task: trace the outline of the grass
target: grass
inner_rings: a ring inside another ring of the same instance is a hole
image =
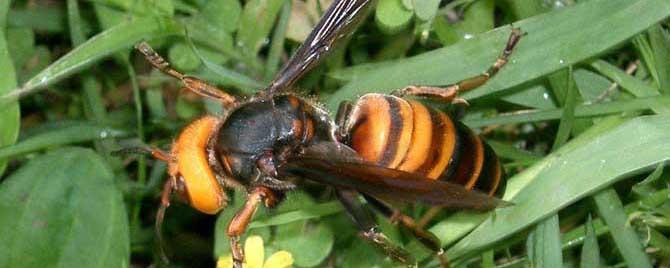
[[[500,52],[513,24],[526,32],[510,61],[487,85],[462,95],[471,103],[462,122],[483,135],[501,159],[509,178],[505,198],[516,205],[483,214],[466,211],[440,212],[427,228],[439,237],[454,267],[670,267],[669,161],[670,153],[670,3],[664,0],[572,0],[548,2],[541,0],[488,0],[432,1],[381,0],[363,26],[299,83],[297,92],[316,97],[332,112],[340,102],[371,92],[387,92],[410,84],[444,86],[484,71]],[[236,95],[250,95],[268,83],[304,37],[320,13],[316,1],[261,0],[167,0],[31,1],[19,0],[0,3],[0,244],[0,267],[84,266],[89,267],[147,266],[161,262],[153,226],[167,166],[143,156],[115,156],[110,153],[122,147],[145,144],[166,148],[182,127],[204,113],[222,113],[219,105],[179,90],[179,83],[152,69],[131,46],[146,39],[179,70],[208,80]],[[248,232],[263,237],[268,253],[289,250],[297,267],[398,267],[373,247],[357,238],[354,226],[330,192],[321,187],[307,187],[289,194],[286,201],[274,211],[259,210]],[[163,229],[166,250],[174,266],[209,267],[230,251],[225,229],[244,197],[239,191],[231,195],[232,204],[217,216],[200,215],[174,196]],[[422,267],[438,267],[437,260],[406,232],[379,218],[381,226],[391,240],[413,252]],[[418,218],[428,209],[422,206],[406,206],[405,212]]]

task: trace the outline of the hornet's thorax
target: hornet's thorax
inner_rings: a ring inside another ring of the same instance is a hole
[[[287,160],[289,156],[314,143],[326,141],[335,141],[334,132],[335,127],[325,111],[303,99],[292,95],[279,95],[271,98],[255,100],[244,104],[232,111],[225,119],[214,139],[214,148],[227,173],[236,180],[245,185],[264,185],[270,188],[282,188],[291,187],[285,183],[281,183],[277,177],[276,167]]]

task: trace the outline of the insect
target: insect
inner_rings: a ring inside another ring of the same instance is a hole
[[[244,258],[239,242],[259,205],[273,207],[283,200],[285,192],[295,189],[304,179],[334,187],[337,196],[358,227],[363,238],[378,246],[395,260],[410,264],[415,261],[404,249],[393,244],[380,232],[368,206],[361,202],[361,196],[374,208],[409,230],[425,245],[436,252],[441,252],[439,239],[421,228],[413,219],[390,206],[390,202],[422,203],[445,208],[489,210],[506,203],[495,197],[504,186],[502,169],[493,151],[466,127],[453,120],[446,114],[406,97],[414,96],[435,98],[447,102],[459,102],[458,93],[475,88],[483,84],[505,64],[521,36],[519,29],[513,30],[501,55],[485,73],[443,88],[418,86],[409,86],[390,95],[370,94],[361,97],[355,103],[343,102],[334,121],[330,118],[327,111],[290,91],[296,81],[315,66],[338,41],[351,32],[364,17],[373,0],[336,0],[328,9],[309,36],[266,89],[247,99],[238,98],[197,78],[184,75],[174,69],[146,43],[137,44],[137,48],[155,68],[180,80],[185,88],[205,97],[218,100],[228,113],[222,116],[206,115],[194,121],[184,128],[175,140],[170,151],[146,148],[154,157],[167,162],[169,178],[163,189],[162,204],[156,220],[160,223],[172,192],[182,195],[192,207],[204,213],[214,214],[228,206],[226,190],[235,189],[247,191],[246,201],[227,227],[235,268],[241,268]]]

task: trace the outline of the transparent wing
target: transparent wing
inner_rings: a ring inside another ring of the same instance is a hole
[[[374,0],[335,0],[326,11],[323,16],[309,35],[296,52],[284,66],[276,76],[268,88],[266,89],[265,94],[272,95],[290,88],[299,79],[321,61],[332,48],[336,42],[352,32],[368,13],[369,7]]]

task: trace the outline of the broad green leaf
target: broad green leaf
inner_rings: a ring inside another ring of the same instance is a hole
[[[116,187],[113,174],[101,157],[89,149],[75,148],[64,148],[40,156],[30,161],[0,184],[0,243],[4,246],[0,247],[0,267],[129,267],[130,253],[129,232],[125,207],[121,193]]]
[[[102,139],[120,137],[125,137],[131,134],[127,131],[98,125],[89,123],[82,123],[54,130],[35,135],[21,141],[16,144],[3,147],[0,147],[0,160],[5,158],[27,153],[51,147]]]
[[[648,257],[645,252],[642,244],[634,229],[627,222],[627,217],[620,199],[614,189],[610,188],[604,190],[593,197],[597,206],[599,214],[610,229],[610,233],[614,239],[615,243],[628,266],[628,267],[645,268],[651,268],[652,266]]]
[[[619,0],[591,0],[570,7],[515,22],[514,26],[519,27],[529,34],[522,38],[510,61],[497,76],[481,88],[464,94],[465,98],[472,99],[498,92],[550,73],[596,55],[618,44],[670,15],[670,2],[663,0],[643,0],[639,1]],[[351,81],[329,98],[327,105],[333,111],[342,100],[349,99],[368,92],[388,92],[409,85],[446,85],[480,73],[490,66],[501,51],[510,32],[509,27],[503,27],[445,48],[439,49],[401,60],[373,64],[374,68],[369,68],[364,65],[342,70],[350,74]]]
[[[233,39],[231,34],[206,22],[203,17],[196,17],[183,20],[182,21],[187,29],[187,39],[190,38],[196,43],[207,47],[213,49],[218,53],[222,54],[221,56],[233,58],[241,61],[244,60],[242,53],[235,48],[233,44]],[[251,67],[255,66],[250,64]]]
[[[200,66],[201,62],[197,55],[192,51],[188,45],[182,42],[178,42],[171,46],[168,52],[168,59],[171,65],[173,65],[175,69],[185,72],[191,71],[196,69]]]
[[[11,56],[8,49],[8,45],[5,38],[6,15],[9,8],[9,1],[0,4],[0,69],[4,75],[0,75],[0,95],[3,95],[12,92],[17,86],[16,76]],[[12,102],[5,106],[0,105],[0,147],[14,144],[17,140],[20,127],[20,111],[18,102]],[[6,167],[6,160],[0,159],[0,178],[2,175]]]
[[[288,224],[277,226],[276,231],[276,244],[279,249],[286,250],[292,253],[296,265],[302,267],[312,267],[316,266],[324,260],[330,253],[332,249],[334,241],[334,234],[328,225],[321,223],[314,223],[306,221],[299,221]]]
[[[36,5],[35,7],[27,8],[14,8],[9,11],[9,16],[12,20],[7,21],[7,25],[14,27],[27,27],[41,32],[54,33],[63,33],[66,29],[66,24],[65,15],[62,9],[56,6]],[[2,1],[8,4],[13,1]],[[1,16],[0,20],[5,20]]]
[[[34,93],[76,73],[103,58],[123,49],[130,47],[141,40],[146,39],[150,39],[162,36],[173,35],[179,34],[180,28],[176,22],[170,19],[162,18],[147,17],[124,22],[109,29],[93,37],[83,44],[62,57],[28,81],[17,90],[10,94],[6,94],[0,97],[0,106],[4,105],[5,102],[13,100],[19,97]]]
[[[370,243],[368,243],[357,238],[356,238],[350,243],[346,245],[347,250],[346,255],[343,256],[341,264],[341,268],[358,268],[363,267],[375,268],[394,267],[398,265],[395,263],[385,256],[380,250]],[[336,253],[342,251],[336,250]]]
[[[401,0],[380,0],[376,6],[375,15],[375,20],[377,24],[384,32],[389,34],[396,33],[404,29],[410,23],[413,16],[414,15],[412,11],[407,9],[402,5]]]
[[[32,29],[25,27],[20,28],[8,28],[6,34],[6,38],[12,41],[7,43],[8,49],[14,63],[15,70],[22,70],[27,61],[32,57],[35,51],[35,35]]]
[[[267,44],[268,36],[282,7],[285,0],[251,0],[246,2],[239,23],[239,27],[237,35],[237,43],[243,50],[243,54],[248,57],[255,57],[257,53],[266,42]]]
[[[206,80],[226,85],[230,84],[239,88],[249,94],[253,94],[257,89],[263,87],[263,84],[243,74],[221,66],[204,57],[194,44],[187,39],[191,49],[204,65],[207,69],[208,72],[203,73],[203,78]]]
[[[519,186],[509,185],[505,197],[516,204],[511,207],[495,210],[495,216],[487,220],[470,234],[451,248],[448,253],[451,258],[457,258],[483,250],[557,211],[570,204],[632,174],[637,174],[655,167],[661,162],[670,160],[667,153],[670,148],[670,117],[661,115],[636,118],[593,138],[592,130],[581,134],[589,139],[579,137],[564,145],[562,149],[550,155],[515,177],[523,180],[509,179],[515,183],[528,183],[520,191],[515,189]]]
[[[229,0],[225,1],[208,1],[202,8],[201,16],[210,24],[218,29],[221,29],[229,33],[233,33],[237,29],[242,9],[239,0]]]

